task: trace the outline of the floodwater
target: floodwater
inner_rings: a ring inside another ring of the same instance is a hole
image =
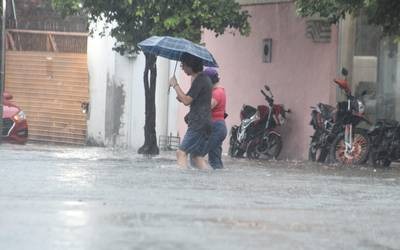
[[[0,152],[0,249],[31,250],[74,249],[129,250],[136,249],[297,249],[400,249],[400,167],[396,166],[390,169],[375,169],[370,166],[340,167],[293,161],[254,161],[225,159],[225,169],[219,170],[176,169],[173,152],[165,152],[154,158],[147,158],[129,151],[90,147],[80,148],[29,144],[25,146],[1,144]]]

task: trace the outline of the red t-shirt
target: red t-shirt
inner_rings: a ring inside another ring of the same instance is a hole
[[[226,98],[225,91],[223,87],[217,87],[212,89],[212,98],[216,100],[217,104],[212,110],[212,120],[215,121],[220,120],[224,120],[224,116],[226,103]]]

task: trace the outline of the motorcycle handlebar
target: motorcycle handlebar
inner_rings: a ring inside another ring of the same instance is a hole
[[[260,90],[262,94],[266,97],[268,96],[266,94],[262,89]]]
[[[271,105],[272,107],[273,103],[273,98],[272,98],[269,96],[261,89],[260,92],[261,90],[261,92],[264,96],[269,105]]]

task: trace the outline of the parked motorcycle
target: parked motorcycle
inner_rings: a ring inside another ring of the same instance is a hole
[[[274,97],[269,87],[266,84],[264,87],[268,94],[265,93],[265,91],[261,89],[261,91],[268,105],[259,105],[255,108],[249,105],[243,105],[240,114],[241,122],[239,126],[236,125],[231,128],[230,143],[228,152],[231,157],[243,157],[244,155],[251,159],[256,159],[263,155],[267,158],[276,158],[279,154],[282,148],[282,143],[281,134],[275,129],[279,126],[282,126],[286,120],[286,113],[290,113],[290,110],[285,110],[284,105],[280,104],[274,104]]]
[[[335,119],[336,111],[335,107],[328,105],[329,104],[318,103],[316,107],[311,107],[311,119],[310,124],[314,128],[314,133],[311,137],[311,142],[309,148],[309,152],[308,157],[310,161],[326,162],[329,153],[330,146],[337,134],[332,131],[335,125]]]
[[[344,79],[334,79],[334,82],[345,92],[347,100],[338,103],[336,108],[326,104],[319,103],[316,107],[312,107],[311,118],[311,124],[315,130],[309,147],[309,160],[323,162],[329,159],[331,162],[339,162],[343,164],[361,164],[367,162],[370,145],[367,130],[355,127],[363,121],[370,123],[365,116],[365,107],[360,98],[353,96],[350,89],[346,78],[348,74],[347,70],[343,67],[342,72]]]
[[[371,163],[374,165],[384,167],[389,167],[392,161],[400,159],[400,125],[398,121],[385,119],[379,119],[376,123],[371,129],[369,133],[370,138],[372,147],[371,146],[370,157]]]

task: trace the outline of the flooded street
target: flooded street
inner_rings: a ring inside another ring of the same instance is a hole
[[[92,147],[78,148],[29,144],[25,146],[2,144],[0,148],[0,249],[28,249],[33,250],[68,249],[172,249],[353,249],[400,249],[400,166],[389,169],[375,169],[371,166],[346,168],[293,161],[262,162],[225,159],[225,169],[204,171],[194,169],[182,170],[176,168],[173,152],[164,152],[159,156],[151,159],[126,151]]]

